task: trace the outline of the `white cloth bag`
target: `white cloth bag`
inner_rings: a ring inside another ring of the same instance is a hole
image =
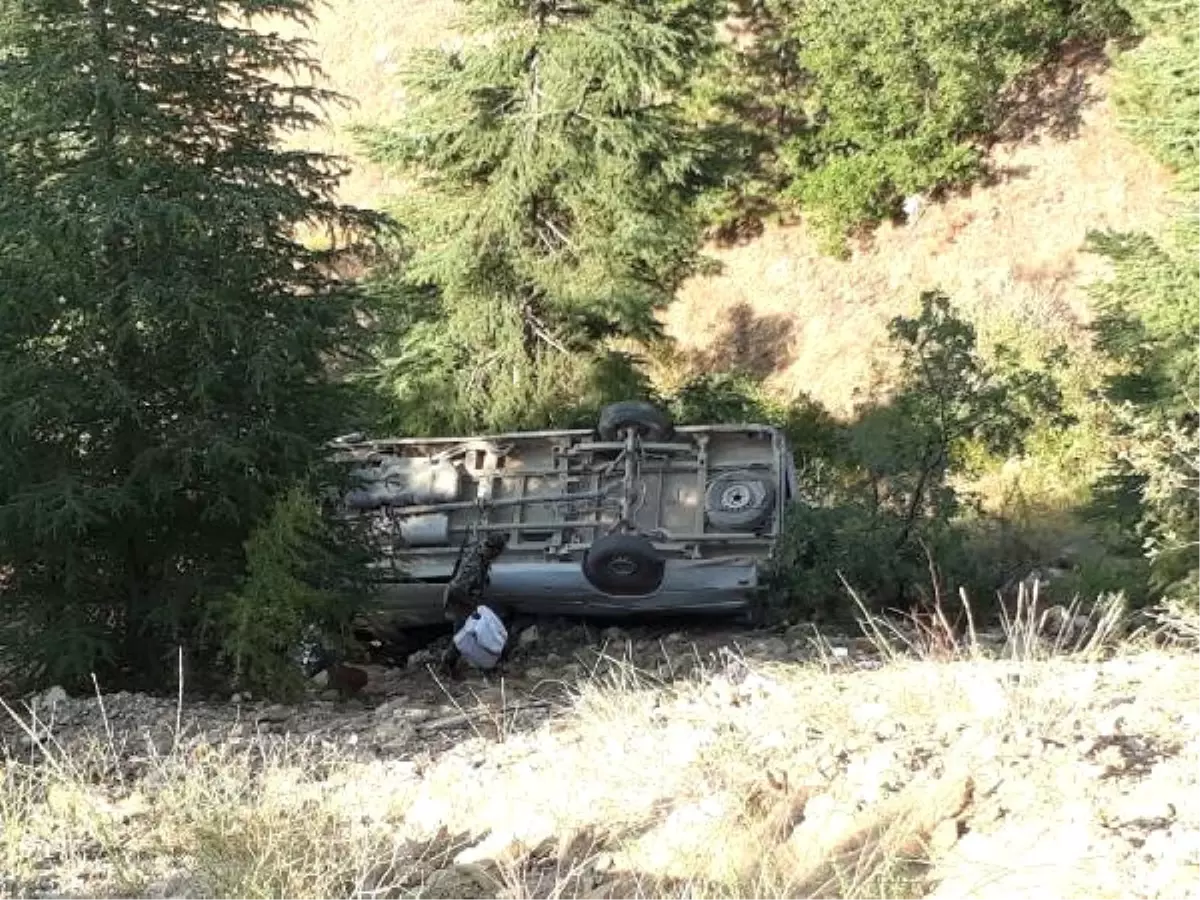
[[[506,644],[508,636],[506,628],[498,616],[488,606],[479,606],[454,636],[453,642],[463,657],[472,665],[481,669],[491,669],[496,665]]]

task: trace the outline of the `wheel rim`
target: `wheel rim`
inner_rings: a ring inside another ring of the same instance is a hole
[[[724,509],[732,511],[739,511],[747,508],[752,504],[753,498],[749,487],[743,484],[735,484],[726,488],[721,495],[721,504]]]

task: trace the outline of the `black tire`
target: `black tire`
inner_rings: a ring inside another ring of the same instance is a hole
[[[768,519],[774,507],[776,490],[773,481],[768,477],[748,472],[729,472],[719,475],[710,482],[705,495],[705,511],[709,523],[716,528],[731,531],[752,531],[763,525]]]
[[[661,586],[665,573],[665,560],[647,537],[633,534],[613,534],[598,539],[586,553],[582,565],[584,574],[595,587],[606,593],[617,596],[640,596],[652,593]]]
[[[636,429],[640,437],[651,442],[663,442],[669,439],[673,433],[672,423],[665,412],[652,404],[642,401],[621,401],[607,406],[601,411],[598,422],[597,431],[602,440],[613,441],[621,439],[624,430],[632,427]]]

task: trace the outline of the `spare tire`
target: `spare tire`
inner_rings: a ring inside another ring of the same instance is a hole
[[[775,499],[775,485],[769,477],[750,472],[728,472],[717,476],[710,482],[705,494],[705,508],[707,520],[716,528],[734,531],[752,531],[766,522],[772,511]]]
[[[665,560],[649,539],[641,535],[631,534],[614,534],[599,538],[585,554],[582,565],[584,574],[593,585],[608,594],[622,596],[638,596],[652,593],[661,586],[665,572]]]
[[[599,417],[597,431],[602,440],[613,441],[621,439],[624,429],[635,428],[641,438],[654,442],[667,441],[673,433],[672,423],[665,412],[652,404],[642,401],[622,401],[605,406]]]

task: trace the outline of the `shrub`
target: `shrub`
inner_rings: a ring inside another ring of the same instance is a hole
[[[793,180],[787,192],[819,229],[830,249],[842,248],[844,235],[857,225],[898,215],[903,197],[916,192],[952,188],[974,179],[982,170],[982,149],[1007,112],[1004,102],[1005,87],[1053,54],[1065,38],[1078,33],[1091,38],[1126,26],[1114,3],[1066,4],[1049,0],[845,0],[835,3],[804,4],[787,25],[798,51],[795,65],[804,73],[807,119],[779,149]]]
[[[993,453],[1020,453],[1025,438],[1039,421],[1060,416],[1060,396],[1048,375],[1015,366],[1002,351],[996,363],[986,363],[977,348],[974,328],[957,316],[946,296],[935,291],[923,293],[918,317],[893,319],[890,333],[902,359],[900,384],[891,398],[864,406],[832,447],[838,454],[828,458],[836,475],[790,514],[777,555],[773,583],[790,595],[793,605],[830,615],[843,605],[845,580],[871,604],[883,608],[914,600],[929,581],[931,559],[951,586],[996,587],[1002,573],[983,571],[968,550],[976,504],[956,486],[952,477],[967,472],[979,446]]]
[[[292,655],[301,641],[315,636],[334,653],[347,640],[349,624],[369,591],[366,544],[352,526],[331,520],[322,510],[308,489],[297,486],[285,493],[245,542],[246,574],[237,590],[211,605],[210,616],[233,686],[260,694],[287,697],[296,694],[302,682],[301,671]]]

